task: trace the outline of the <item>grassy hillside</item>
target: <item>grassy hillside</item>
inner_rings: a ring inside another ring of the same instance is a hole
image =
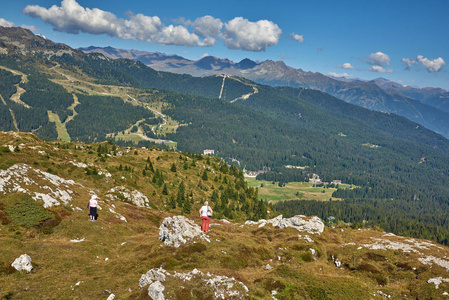
[[[173,299],[215,299],[216,290],[213,285],[204,284],[206,273],[233,278],[249,288],[240,299],[282,299],[376,299],[381,297],[429,299],[440,298],[449,288],[447,281],[449,248],[426,241],[403,238],[372,229],[354,230],[344,223],[325,228],[322,234],[312,234],[291,228],[280,229],[269,225],[242,223],[249,217],[259,219],[252,213],[258,209],[252,206],[248,214],[241,208],[245,205],[257,205],[249,196],[257,197],[257,192],[241,182],[241,173],[231,168],[212,158],[155,149],[122,148],[111,144],[96,144],[45,142],[31,134],[0,133],[0,180],[3,193],[0,205],[0,248],[0,297],[7,299],[53,298],[106,298],[112,293],[119,299],[149,299],[147,288],[139,289],[139,277],[151,269],[161,267],[171,274],[189,273],[196,269],[202,272],[185,281],[173,276],[164,282],[164,296]],[[215,212],[208,238],[210,242],[203,240],[185,244],[178,248],[164,245],[158,238],[160,226],[164,218],[182,213],[199,226],[200,222],[197,212],[204,199],[210,199]],[[91,193],[101,196],[98,222],[88,222],[86,205]],[[31,257],[34,268],[30,273],[17,271],[10,266],[14,259],[25,253]],[[185,201],[191,204],[191,213],[185,211],[185,206],[171,208],[171,196],[178,197],[180,181],[185,183]],[[224,213],[220,207],[227,196],[229,207],[234,206],[234,219],[222,220]],[[163,175],[163,185],[167,186],[167,196],[163,188],[151,178],[158,172]],[[59,205],[44,207],[49,200],[58,201]],[[219,193],[219,201],[212,202],[214,191]],[[438,282],[438,277],[443,278],[437,290],[432,282]],[[266,218],[274,217],[276,213],[271,208]],[[149,201],[140,201],[144,194]],[[237,190],[238,200],[232,197]]]

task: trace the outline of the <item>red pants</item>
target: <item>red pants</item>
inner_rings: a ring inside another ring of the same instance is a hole
[[[202,216],[202,231],[206,231],[205,232],[209,231],[210,217],[204,216]]]

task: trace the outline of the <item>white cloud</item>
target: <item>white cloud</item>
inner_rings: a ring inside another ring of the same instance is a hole
[[[336,66],[337,68],[350,69],[356,69],[349,63],[344,63],[344,64],[340,66],[341,65]]]
[[[294,33],[291,33],[288,37],[288,38],[296,41],[300,43],[303,43],[304,41],[303,35],[299,35]]]
[[[225,44],[229,49],[238,49],[257,52],[265,50],[266,48],[277,44],[282,33],[282,30],[273,22],[266,20],[260,20],[256,22],[251,22],[248,20],[241,17],[237,17],[225,24],[225,30],[223,38],[224,38]]]
[[[63,0],[60,6],[54,5],[48,9],[37,5],[29,5],[24,8],[23,13],[35,18],[39,18],[53,26],[53,30],[75,34],[82,32],[93,34],[106,34],[118,38],[164,44],[194,46],[214,46],[219,38],[223,39],[227,47],[231,49],[238,49],[250,51],[262,51],[269,47],[278,43],[282,31],[277,25],[270,21],[266,20],[251,22],[241,17],[234,18],[225,25],[221,20],[208,15],[198,18],[193,22],[182,17],[174,21],[180,25],[164,25],[158,16],[146,16],[142,14],[127,13],[127,19],[118,18],[113,13],[96,8],[86,8],[78,4],[77,0]],[[222,33],[223,25],[226,29]],[[193,32],[188,30],[193,27]]]
[[[185,27],[181,26],[176,26],[170,25],[163,28],[161,32],[162,36],[160,37],[157,42],[162,44],[169,45],[182,45],[191,46],[202,45],[199,38],[196,34],[189,32]]]
[[[393,73],[395,72],[391,69],[384,69],[383,67],[375,65],[376,66],[373,66],[368,70],[372,72],[387,73]]]
[[[353,77],[353,75],[347,73],[343,73],[329,72],[328,75],[331,76],[339,78],[344,77]]]
[[[13,27],[14,25],[14,23],[6,20],[2,18],[0,18],[0,26],[7,27]]]
[[[410,70],[411,66],[417,64],[417,62],[415,58],[402,58],[401,61],[405,66],[405,70]]]
[[[445,61],[440,57],[436,59],[431,60],[427,58],[425,58],[421,55],[418,55],[417,58],[418,61],[426,68],[428,72],[434,73],[438,72],[442,69],[444,65],[446,65]]]
[[[203,37],[203,42],[205,46],[211,46],[216,44],[216,37],[221,36],[221,31],[223,26],[223,22],[221,20],[208,15],[203,17],[198,18],[193,22],[194,32],[196,35]]]
[[[382,66],[385,65],[390,65],[391,60],[389,56],[386,54],[381,52],[377,52],[369,55],[368,58],[369,59],[368,63],[372,65]]]

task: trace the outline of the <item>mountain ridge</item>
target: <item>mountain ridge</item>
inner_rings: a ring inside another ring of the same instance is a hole
[[[157,70],[199,76],[206,76],[222,74],[245,77],[256,82],[273,86],[287,86],[316,89],[332,95],[349,103],[355,104],[369,109],[401,115],[426,127],[449,137],[449,123],[445,120],[449,119],[449,108],[445,101],[449,96],[447,92],[442,101],[439,97],[446,92],[442,89],[431,88],[421,89],[415,89],[401,86],[395,82],[394,92],[378,81],[369,81],[349,80],[343,81],[331,78],[316,72],[307,72],[289,67],[282,61],[273,62],[269,60],[259,63],[251,62],[252,68],[240,68],[239,65],[226,59],[221,59],[209,56],[207,66],[200,63],[205,61],[205,58],[180,64],[173,63],[171,59],[154,61],[145,61],[144,63]],[[422,95],[429,95],[430,93],[437,94],[432,97],[427,97],[432,99],[426,102]],[[91,48],[88,52],[93,52],[96,50]],[[134,59],[139,60],[138,56]]]

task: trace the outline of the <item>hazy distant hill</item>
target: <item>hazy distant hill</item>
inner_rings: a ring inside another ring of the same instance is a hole
[[[398,84],[385,83],[381,84],[379,80],[375,82],[355,81],[350,80],[346,81],[339,80],[326,76],[320,73],[306,72],[300,69],[295,69],[288,66],[283,62],[266,61],[259,63],[246,59],[238,63],[210,56],[196,61],[190,61],[177,56],[173,56],[140,52],[136,55],[134,50],[115,50],[108,48],[100,48],[90,47],[81,49],[87,53],[100,52],[111,58],[122,57],[128,57],[132,54],[132,59],[141,61],[147,65],[157,70],[199,76],[207,76],[219,74],[225,74],[244,77],[260,83],[275,86],[285,86],[309,88],[322,91],[348,102],[373,110],[397,114],[405,117],[449,138],[449,108],[439,97],[447,91],[434,88],[420,89],[405,87]]]

